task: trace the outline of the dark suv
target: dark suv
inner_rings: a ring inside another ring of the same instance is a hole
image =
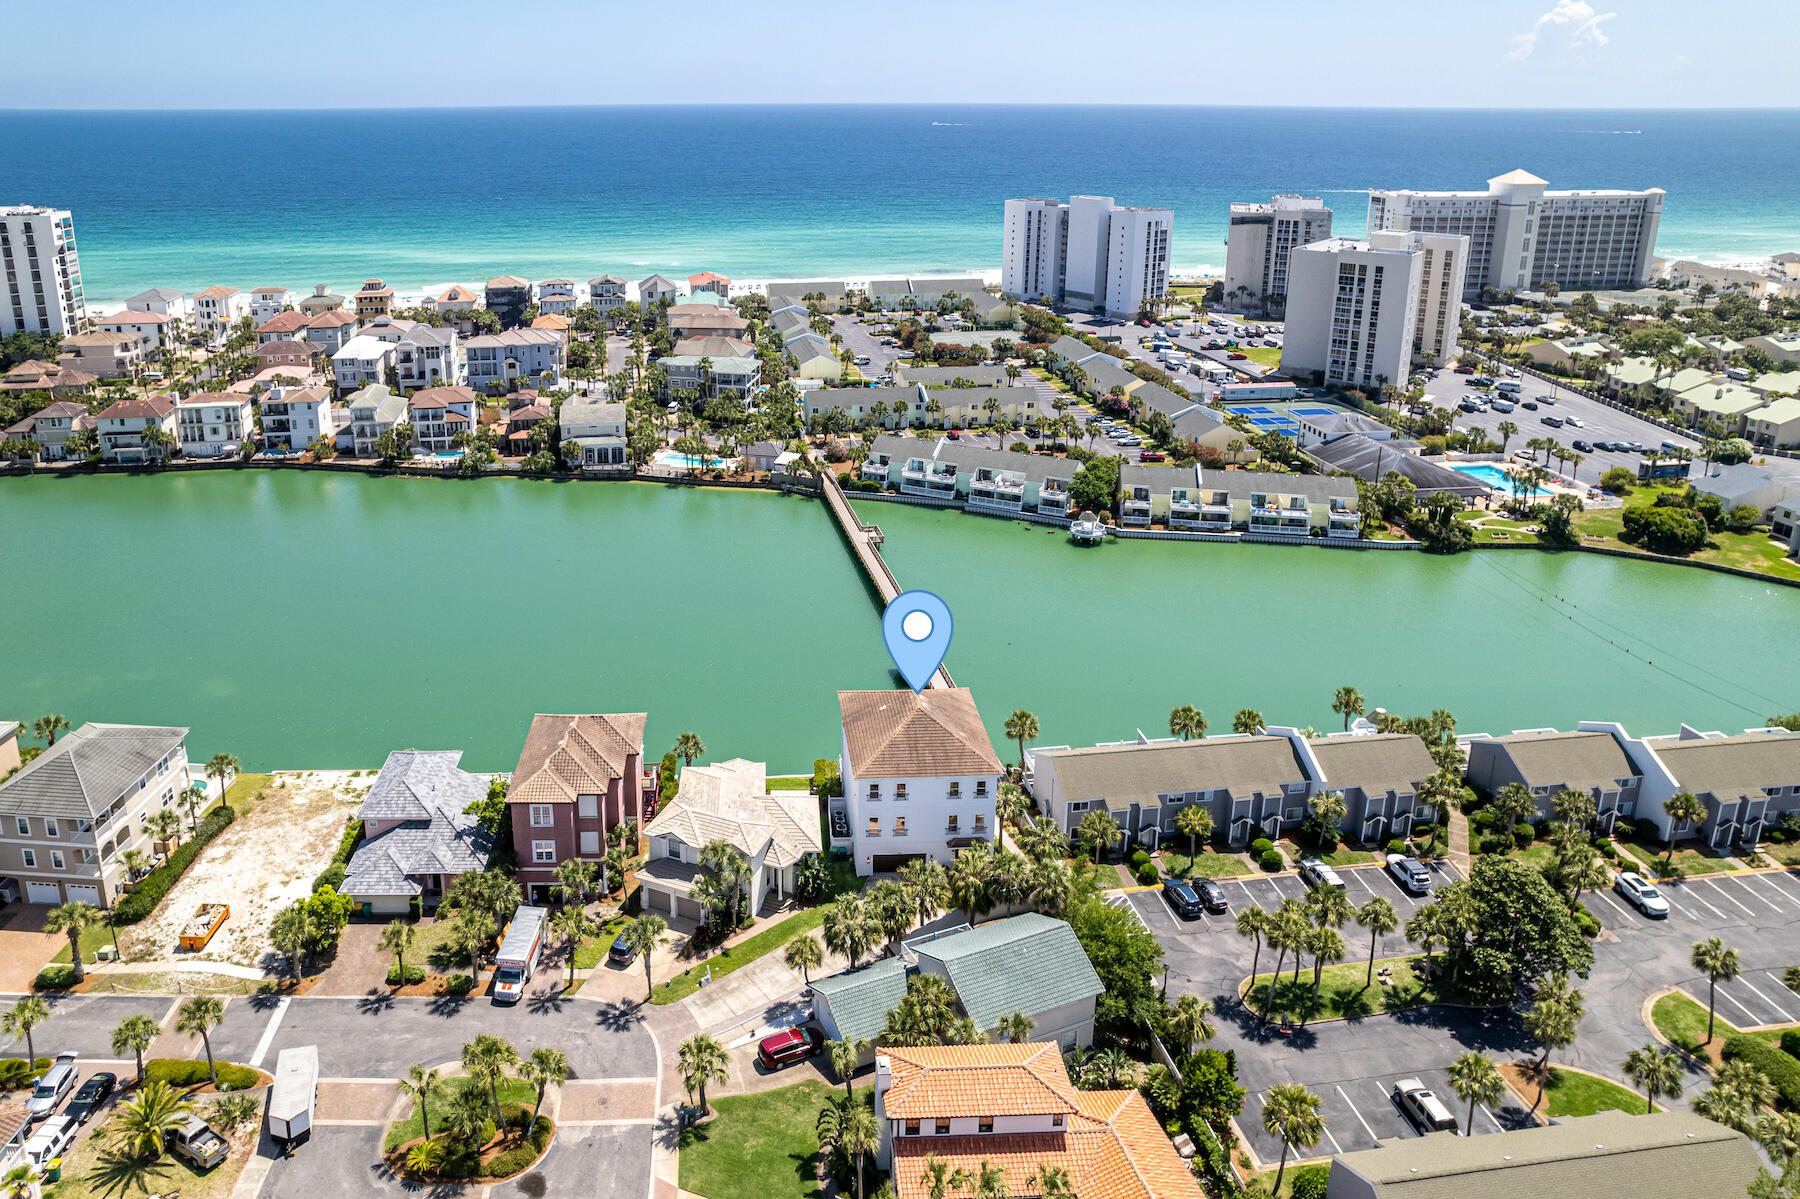
[[[1192,885],[1181,879],[1166,879],[1162,886],[1163,896],[1173,910],[1184,919],[1198,918],[1202,914],[1203,906],[1202,901]]]

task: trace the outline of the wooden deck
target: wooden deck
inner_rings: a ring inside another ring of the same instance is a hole
[[[877,548],[884,538],[878,526],[863,523],[851,507],[834,473],[827,470],[823,477],[823,492],[827,505],[866,575],[877,590],[884,608],[904,590]],[[948,688],[955,686],[946,668],[940,665],[929,685],[933,687]]]

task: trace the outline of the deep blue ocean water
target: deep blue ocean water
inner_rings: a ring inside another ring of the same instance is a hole
[[[948,105],[787,106],[240,112],[0,112],[0,203],[43,203],[73,209],[89,302],[117,300],[149,286],[349,285],[375,275],[402,289],[516,273],[533,278],[720,271],[738,278],[863,277],[891,272],[951,272],[998,267],[1001,203],[1008,196],[1095,193],[1174,209],[1176,268],[1222,267],[1227,203],[1289,191],[1324,195],[1336,211],[1335,232],[1362,231],[1368,187],[1480,188],[1486,179],[1520,166],[1561,187],[1665,187],[1659,253],[1733,260],[1800,248],[1800,166],[1784,149],[1800,143],[1800,111],[1484,111],[976,106]]]

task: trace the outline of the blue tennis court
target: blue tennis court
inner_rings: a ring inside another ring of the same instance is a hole
[[[1294,415],[1311,417],[1326,416],[1332,415],[1335,410],[1328,408],[1307,408],[1303,409],[1297,408],[1291,410]]]
[[[1272,414],[1274,409],[1263,406],[1247,406],[1238,405],[1234,406],[1228,406],[1228,410],[1239,414],[1250,415],[1265,415]]]

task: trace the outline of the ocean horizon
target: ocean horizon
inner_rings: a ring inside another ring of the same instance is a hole
[[[658,106],[354,110],[0,111],[0,159],[8,163],[7,203],[44,204],[73,211],[89,310],[100,311],[147,287],[353,286],[373,276],[406,293],[508,273],[534,278],[689,274],[706,268],[747,280],[981,273],[999,268],[1002,202],[1010,196],[1096,193],[1175,211],[1172,265],[1181,275],[1222,271],[1228,205],[1291,191],[1325,198],[1341,236],[1364,232],[1368,188],[1480,189],[1487,178],[1522,167],[1559,188],[1665,188],[1658,254],[1725,263],[1800,248],[1800,170],[1769,150],[1800,136],[1800,110],[1457,110],[909,104]]]

